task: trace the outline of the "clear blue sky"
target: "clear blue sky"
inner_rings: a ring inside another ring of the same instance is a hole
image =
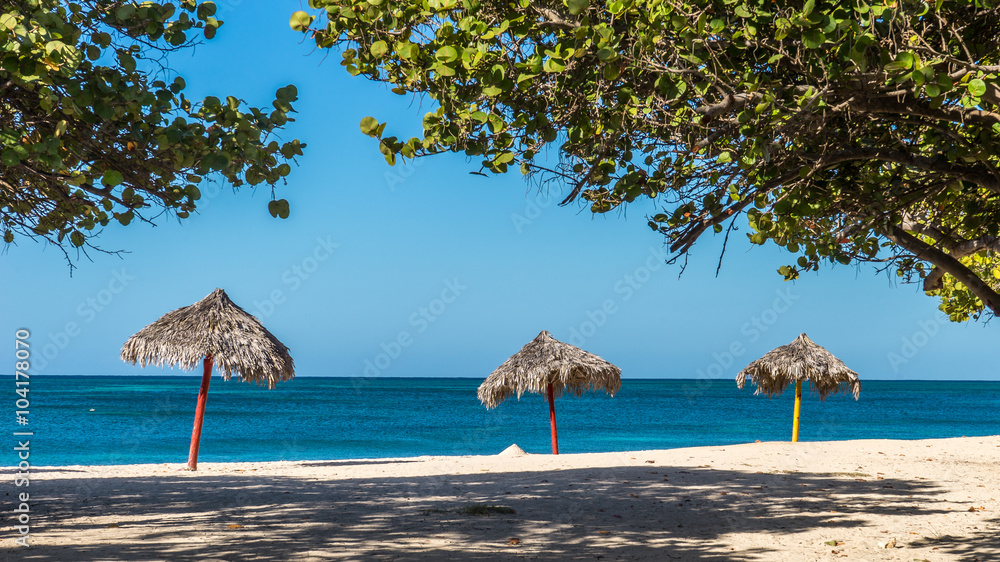
[[[104,248],[128,251],[122,258],[91,253],[94,261],[80,260],[72,276],[59,250],[24,240],[1,256],[0,289],[5,296],[0,330],[11,342],[0,355],[4,373],[12,370],[15,329],[30,329],[40,374],[161,374],[160,369],[130,367],[117,358],[122,344],[132,334],[170,310],[193,303],[219,286],[291,348],[299,376],[443,376],[484,377],[542,329],[620,365],[624,377],[732,377],[748,362],[805,331],[867,379],[997,379],[996,327],[941,322],[936,301],[869,268],[833,267],[788,284],[774,271],[794,258],[774,248],[751,247],[741,232],[733,237],[719,277],[714,276],[722,238],[699,242],[685,274],[678,280],[679,267],[663,265],[662,238],[648,229],[645,218],[653,204],[635,205],[626,215],[592,216],[583,206],[556,207],[551,197],[528,186],[517,173],[486,178],[468,174],[479,166],[458,154],[391,168],[386,165],[373,140],[360,134],[358,123],[367,114],[389,122],[387,133],[405,137],[416,135],[428,102],[394,95],[384,86],[349,76],[339,65],[339,53],[317,52],[286,24],[300,3],[222,0],[219,18],[226,22],[216,39],[170,61],[188,83],[188,98],[234,94],[254,105],[268,105],[278,87],[294,82],[299,88],[298,119],[282,134],[309,144],[279,195],[292,203],[290,219],[272,219],[266,210],[267,188],[233,194],[228,185],[204,185],[200,214],[180,225],[175,219],[107,229],[99,241]]]

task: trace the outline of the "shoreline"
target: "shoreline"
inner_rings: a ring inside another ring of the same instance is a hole
[[[608,453],[442,456],[336,460],[200,463],[198,472],[181,471],[184,463],[31,467],[32,547],[12,554],[26,560],[350,560],[362,558],[405,560],[621,559],[630,560],[993,560],[1000,556],[1000,436],[934,439],[778,442]],[[17,531],[9,524],[0,527],[0,551],[14,550]],[[881,547],[892,538],[896,548]]]
[[[198,461],[199,471],[205,466],[252,465],[256,467],[260,465],[274,465],[278,468],[313,463],[350,463],[354,462],[375,464],[382,462],[389,463],[393,462],[477,458],[487,459],[499,456],[501,453],[478,455],[422,455],[387,457],[318,458],[314,459],[265,461]],[[716,445],[706,445],[660,449],[645,449],[576,453],[560,453],[559,457],[571,457],[592,455],[615,455],[643,453],[669,452],[680,450],[722,449],[765,444],[791,444],[791,441],[758,441]],[[1000,438],[999,434],[930,438],[900,439],[887,438],[883,439],[852,439],[817,441],[800,441],[798,445],[807,447],[811,444],[839,443],[898,442],[902,443],[948,441],[963,439],[981,439]],[[32,466],[32,469],[51,471],[127,467],[154,467],[173,466],[182,467],[186,466],[186,458],[183,462],[163,463],[148,463],[45,465]],[[547,453],[524,453],[527,457],[553,457]]]

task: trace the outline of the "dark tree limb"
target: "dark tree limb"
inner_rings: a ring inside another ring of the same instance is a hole
[[[892,241],[912,254],[917,258],[931,263],[944,272],[951,275],[976,295],[993,314],[1000,315],[1000,295],[995,291],[978,276],[956,258],[908,233],[899,226],[893,226],[885,235]]]

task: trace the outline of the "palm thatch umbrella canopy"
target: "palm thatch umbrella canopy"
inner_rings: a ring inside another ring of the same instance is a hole
[[[254,317],[232,302],[223,290],[218,288],[198,303],[169,312],[128,339],[121,351],[122,360],[131,364],[163,366],[177,364],[182,370],[192,370],[201,362],[204,370],[197,408],[188,467],[196,471],[198,447],[213,362],[225,381],[237,373],[243,381],[267,384],[270,390],[279,382],[294,378],[294,365],[288,349]]]
[[[542,331],[537,337],[508,359],[490,375],[480,386],[477,393],[480,400],[487,408],[494,408],[508,398],[516,395],[518,400],[524,392],[547,393],[550,412],[553,454],[558,454],[558,444],[554,404],[554,397],[568,391],[578,396],[589,390],[603,390],[612,396],[620,389],[621,383],[619,368],[596,355],[587,352],[577,347],[557,340],[548,331]]]
[[[805,333],[801,333],[793,342],[776,348],[750,364],[738,373],[736,380],[738,387],[742,389],[748,376],[756,386],[755,395],[765,394],[769,397],[780,394],[793,381],[796,385],[796,395],[793,422],[793,441],[798,441],[798,431],[802,383],[807,380],[812,383],[813,390],[818,393],[821,400],[825,400],[827,396],[849,389],[857,401],[861,390],[861,384],[858,374],[827,350],[812,341]]]

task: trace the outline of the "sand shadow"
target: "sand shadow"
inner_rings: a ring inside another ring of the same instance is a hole
[[[86,480],[48,480],[38,483],[40,501],[32,507],[33,535],[70,537],[61,547],[40,544],[18,554],[27,561],[82,560],[316,560],[370,558],[376,560],[514,560],[526,558],[569,560],[765,560],[775,551],[764,542],[751,550],[733,551],[724,538],[728,532],[759,533],[764,537],[787,536],[818,528],[832,531],[864,525],[868,514],[891,514],[920,518],[954,509],[933,482],[886,479],[851,473],[765,472],[648,466],[509,473],[499,479],[491,474],[328,480],[268,475],[196,475]],[[476,517],[465,514],[462,509],[478,503],[512,508],[515,513]],[[980,544],[968,545],[967,555],[982,555],[984,560],[999,553],[994,540],[984,536]],[[128,534],[128,541],[101,539],[111,525]]]
[[[949,555],[949,559],[953,559],[968,562],[984,562],[996,560],[1000,560],[1000,536],[995,529],[1000,526],[1000,518],[992,518],[983,525],[977,525],[972,528],[969,536],[957,537],[949,535],[922,538],[912,542],[912,546],[929,548],[940,553]],[[993,529],[986,529],[987,525]]]

